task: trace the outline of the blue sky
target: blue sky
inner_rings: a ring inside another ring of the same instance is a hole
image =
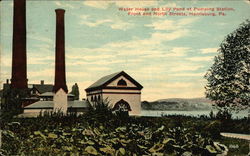
[[[203,97],[206,81],[203,77],[207,70],[212,65],[214,56],[217,56],[217,50],[224,37],[235,30],[241,23],[250,18],[250,5],[248,1],[241,1],[141,1],[34,1],[27,1],[26,7],[27,21],[27,62],[29,83],[40,83],[40,80],[45,80],[45,83],[53,83],[54,79],[55,29],[55,8],[62,8],[66,10],[65,15],[65,28],[67,85],[70,91],[72,86],[75,82],[79,84],[81,97],[85,97],[85,93],[84,89],[102,76],[123,70],[129,74],[145,87],[142,92],[142,100],[153,100],[177,97],[184,98]],[[160,7],[174,7],[178,8],[187,7],[211,8],[218,7],[223,7],[234,8],[235,11],[226,12],[227,16],[187,16],[183,17],[179,16],[128,16],[126,12],[118,11],[119,7],[141,7],[145,8]],[[1,26],[1,82],[5,82],[6,79],[11,77],[11,64],[12,22],[13,6],[12,1],[1,1]]]

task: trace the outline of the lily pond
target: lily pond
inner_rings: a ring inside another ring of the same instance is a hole
[[[249,122],[248,120],[237,121],[224,123],[218,120],[202,119],[187,117],[176,116],[170,117],[131,117],[117,116],[110,113],[89,113],[80,116],[72,115],[52,114],[45,116],[41,116],[37,118],[13,118],[5,121],[1,121],[2,140],[1,151],[1,155],[120,155],[160,155],[179,155],[184,156],[199,155],[210,156],[208,155],[227,154],[228,150],[227,146],[219,142],[220,138],[219,132],[226,129],[224,124],[238,124],[239,127]],[[236,127],[235,131],[244,131],[249,127],[243,126],[243,130]]]

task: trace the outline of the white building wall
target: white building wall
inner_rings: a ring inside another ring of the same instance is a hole
[[[53,110],[55,111],[59,111],[59,110],[63,112],[63,113],[67,113],[68,104],[66,103],[68,102],[67,98],[67,94],[61,87],[55,94],[53,98],[54,103],[54,107]]]
[[[24,109],[24,113],[35,113],[46,112],[44,111],[49,112],[53,110],[51,109]]]
[[[103,95],[103,99],[109,98],[108,99],[109,102],[110,100],[110,104],[113,108],[115,104],[116,103],[122,99],[128,102],[130,106],[132,111],[129,112],[129,115],[140,115],[141,113],[141,95],[139,94],[116,94],[104,93]]]
[[[93,91],[87,92],[87,98],[91,105],[93,105],[93,101],[91,100],[92,98],[91,97],[95,98],[94,97],[96,96],[97,98],[100,94],[102,100],[102,93],[101,95],[102,90],[95,90],[97,91]],[[90,95],[89,96],[89,94],[90,94]]]
[[[141,93],[141,91],[139,90],[125,89],[104,89],[101,91],[105,93],[106,92],[122,93]]]
[[[116,79],[107,85],[109,87],[117,87],[117,84],[119,80],[123,79],[125,82],[126,80],[127,86],[124,87],[137,87],[135,85],[123,76],[120,76],[120,77]]]

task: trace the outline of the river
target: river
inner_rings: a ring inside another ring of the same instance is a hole
[[[141,115],[142,116],[146,116],[159,117],[165,115],[180,115],[191,116],[198,117],[202,115],[207,115],[208,117],[211,110],[204,110],[188,111],[178,111],[170,110],[166,111],[152,110],[142,110]],[[241,118],[248,117],[248,116],[250,113],[248,113],[248,110],[244,110],[242,111],[241,111],[237,113],[233,113],[233,118]],[[213,111],[214,113],[217,111]]]

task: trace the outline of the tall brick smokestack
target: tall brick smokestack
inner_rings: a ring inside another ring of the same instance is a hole
[[[14,0],[14,7],[13,26],[13,33],[12,52],[12,68],[11,87],[14,88],[23,89],[27,88],[27,73],[26,46],[26,0]]]
[[[68,91],[66,83],[65,68],[65,46],[64,21],[64,16],[65,10],[61,9],[57,9],[55,10],[56,14],[56,44],[55,51],[56,49],[55,64],[55,78],[53,91],[56,93],[61,87],[67,94]]]

